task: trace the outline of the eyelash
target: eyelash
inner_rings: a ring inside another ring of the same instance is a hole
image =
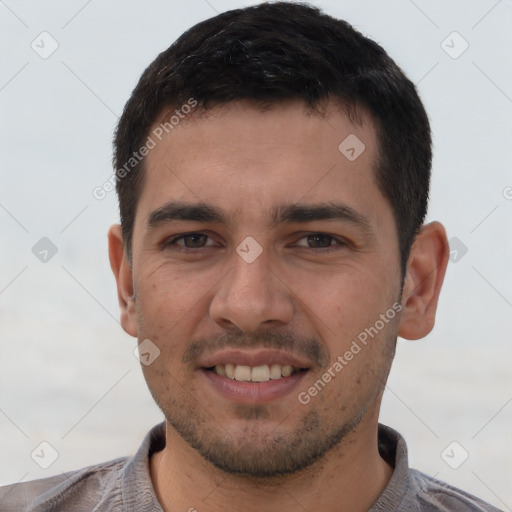
[[[297,246],[303,249],[310,250],[317,252],[331,252],[332,250],[336,250],[349,245],[347,241],[326,233],[320,232],[310,232],[300,237],[297,241],[310,237],[320,236],[330,238],[331,244],[326,247],[314,248],[315,247]],[[195,252],[214,246],[214,244],[198,247],[189,247],[175,243],[180,240],[184,240],[188,237],[197,236],[204,236],[212,240],[210,236],[204,233],[198,232],[189,232],[172,237],[166,240],[162,243],[163,249],[172,246],[179,247],[178,250],[186,252]]]

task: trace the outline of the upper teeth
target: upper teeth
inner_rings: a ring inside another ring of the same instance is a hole
[[[214,371],[218,374],[239,381],[265,382],[271,379],[277,379],[290,376],[295,369],[289,365],[282,366],[278,364],[253,366],[255,367],[243,365],[236,365],[229,363],[225,365],[218,365],[214,367]]]

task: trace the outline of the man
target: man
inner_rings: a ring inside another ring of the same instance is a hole
[[[429,122],[414,86],[382,49],[346,24],[305,5],[280,2],[223,13],[190,29],[146,69],[127,104],[116,133],[114,162],[122,223],[109,229],[109,259],[116,278],[123,329],[139,340],[142,367],[148,386],[167,421],[151,430],[136,455],[54,477],[4,488],[0,495],[0,510],[59,511],[180,511],[297,510],[348,511],[427,511],[498,510],[475,497],[409,468],[405,441],[397,432],[378,423],[380,404],[398,338],[419,339],[430,333],[449,256],[445,230],[437,221],[424,226],[432,161]]]

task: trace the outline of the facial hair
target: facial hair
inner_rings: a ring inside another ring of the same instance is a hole
[[[169,372],[165,361],[158,360],[150,367],[143,368],[148,385],[153,397],[165,416],[167,423],[193,448],[206,460],[222,471],[232,475],[238,475],[260,479],[271,479],[305,470],[342,442],[360,423],[372,402],[376,399],[383,388],[394,352],[394,343],[382,340],[387,345],[393,345],[392,353],[386,354],[390,364],[383,364],[382,384],[348,416],[340,415],[340,421],[333,423],[326,422],[322,408],[304,406],[297,403],[296,407],[304,407],[304,412],[299,422],[295,421],[293,428],[286,428],[287,416],[277,426],[271,416],[271,407],[264,404],[237,404],[232,407],[237,426],[236,431],[223,427],[213,414],[207,411],[185,386]],[[226,333],[215,337],[198,339],[187,345],[182,357],[182,364],[192,366],[205,351],[211,352],[223,348],[273,348],[304,356],[321,368],[328,368],[329,356],[323,345],[316,338],[306,338],[278,331],[269,330],[261,333]],[[166,382],[165,387],[155,386],[157,382]],[[340,395],[340,412],[344,406]]]

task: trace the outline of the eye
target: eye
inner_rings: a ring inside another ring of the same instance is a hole
[[[296,245],[302,247],[306,247],[310,249],[327,249],[336,246],[343,246],[347,244],[344,241],[327,234],[323,233],[313,233],[304,236],[299,239]]]
[[[201,233],[186,233],[188,234],[179,235],[172,238],[165,242],[164,241],[164,246],[167,247],[173,245],[183,247],[189,249],[197,249],[209,246],[215,245],[215,243],[208,235]]]

